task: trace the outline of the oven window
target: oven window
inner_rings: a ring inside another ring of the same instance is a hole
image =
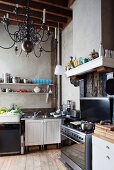
[[[77,143],[71,139],[68,138],[63,135],[61,137],[62,141],[61,139],[61,143],[62,149],[61,147],[61,152],[64,154],[76,164],[82,169],[85,170],[85,144]]]

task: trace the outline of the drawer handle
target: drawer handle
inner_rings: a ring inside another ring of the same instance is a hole
[[[108,149],[110,149],[110,147],[108,146],[105,147]]]
[[[110,160],[110,157],[108,156],[105,157],[109,160]]]

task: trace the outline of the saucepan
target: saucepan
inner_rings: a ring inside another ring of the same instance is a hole
[[[85,121],[86,122],[81,122],[81,129],[85,131],[89,131],[93,130],[95,126],[94,123]]]

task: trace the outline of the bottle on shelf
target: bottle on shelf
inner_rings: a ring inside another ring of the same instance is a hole
[[[99,57],[101,57],[102,56],[103,58],[104,54],[104,49],[101,41],[99,49]]]

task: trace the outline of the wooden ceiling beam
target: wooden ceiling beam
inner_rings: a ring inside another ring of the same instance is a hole
[[[46,14],[46,20],[53,21],[53,22],[57,22],[65,24],[67,23],[67,19],[66,18],[57,16],[57,19],[56,16],[48,14]],[[6,13],[13,13],[14,9],[14,7],[10,7],[10,9],[8,5],[5,5],[1,4],[0,7],[1,10],[6,11]],[[42,17],[42,12],[39,12],[31,10],[30,13],[31,16],[33,17],[37,17],[41,19]],[[25,10],[24,9],[19,7],[19,13],[24,14],[25,14]]]
[[[46,22],[58,23],[59,22],[61,24],[66,24],[67,22],[67,20],[63,18],[59,17],[58,16],[57,20],[55,16],[50,16],[48,13],[46,16]],[[6,14],[7,13],[9,13],[9,15],[14,14],[12,11],[14,10],[14,7],[8,8],[8,6],[6,5],[1,5],[0,8],[0,15],[2,16]],[[40,19],[41,21],[42,15],[43,14],[35,11],[31,11],[30,13],[30,17],[33,18]],[[25,11],[21,8],[19,8],[20,15],[25,15]]]
[[[16,22],[15,18],[10,18],[10,25],[17,25],[17,20]],[[34,25],[36,29],[40,29],[42,24],[38,22],[34,22]],[[22,21],[21,18],[19,18],[18,23],[20,25],[24,24],[23,23],[23,19]],[[55,27],[55,25],[53,24],[49,27],[51,28],[49,29],[54,31]],[[0,21],[2,21],[2,17],[0,15]],[[50,26],[46,24],[46,27]],[[57,25],[56,24],[56,26],[57,26]]]
[[[71,5],[76,1],[74,0],[68,0],[68,6],[70,9]]]
[[[53,27],[57,27],[58,23],[60,24],[60,28],[62,29],[65,28],[72,19],[72,10],[68,8],[68,0],[34,0],[30,0],[30,19],[37,23],[41,25],[43,13],[43,10],[45,7],[46,11],[46,24]],[[14,20],[14,16],[15,16],[14,12],[17,2],[19,2],[19,14],[20,20],[26,13],[26,1],[20,0],[0,0],[0,15],[1,17],[6,14],[4,13],[9,13],[10,17]],[[69,0],[69,1],[73,1],[74,0]],[[65,6],[64,4],[65,2]]]
[[[41,3],[45,5],[48,5],[53,7],[57,7],[61,9],[71,10],[67,7],[62,5],[60,5],[56,3],[56,4],[49,1],[50,0],[47,1],[43,0],[45,1],[39,0],[32,0],[32,2]],[[58,2],[58,1],[57,0],[57,2]]]
[[[31,18],[30,16],[31,23],[33,23],[36,27],[36,25],[40,25],[41,26],[42,25],[42,21],[38,18]],[[58,27],[58,23],[53,22],[49,21],[47,21],[45,25],[53,28]],[[15,14],[10,14],[9,19],[9,21],[10,25],[12,21],[16,21],[14,22],[17,23],[16,19],[14,15]],[[19,22],[23,23],[24,21],[25,16],[24,15],[20,15],[18,19]],[[63,24],[59,24],[60,29],[63,29]],[[3,12],[0,11],[1,14],[2,12],[4,15],[4,12],[2,11]],[[2,18],[1,15],[0,17]]]
[[[37,3],[33,2],[31,3],[30,4],[30,9],[35,10],[33,11],[38,11],[42,12],[44,8],[46,9],[46,13],[48,13],[56,16],[60,16],[68,18],[68,17],[72,17],[72,10],[68,9],[63,9],[65,10],[61,9],[63,10],[59,9],[61,8],[55,7],[52,8],[52,6],[48,5],[43,6],[45,5],[39,2]],[[11,6],[16,6],[17,2],[17,0],[13,0],[13,2],[10,0],[6,0],[8,1],[0,1],[0,4],[3,4]],[[23,0],[20,0],[19,4],[20,5],[18,6],[22,8],[26,6],[24,2],[21,1]]]
[[[36,6],[38,6],[39,9],[42,10],[45,8],[47,13],[54,14],[52,15],[62,16],[68,18],[68,17],[72,17],[72,10],[70,9],[62,9],[58,7],[54,6],[53,7],[47,4],[44,6],[45,5],[39,2],[35,3],[36,2],[32,2],[30,7],[34,9],[35,10],[37,10]]]
[[[66,7],[68,7],[68,0],[40,0],[42,1],[46,1],[44,2],[50,3],[61,6]]]

